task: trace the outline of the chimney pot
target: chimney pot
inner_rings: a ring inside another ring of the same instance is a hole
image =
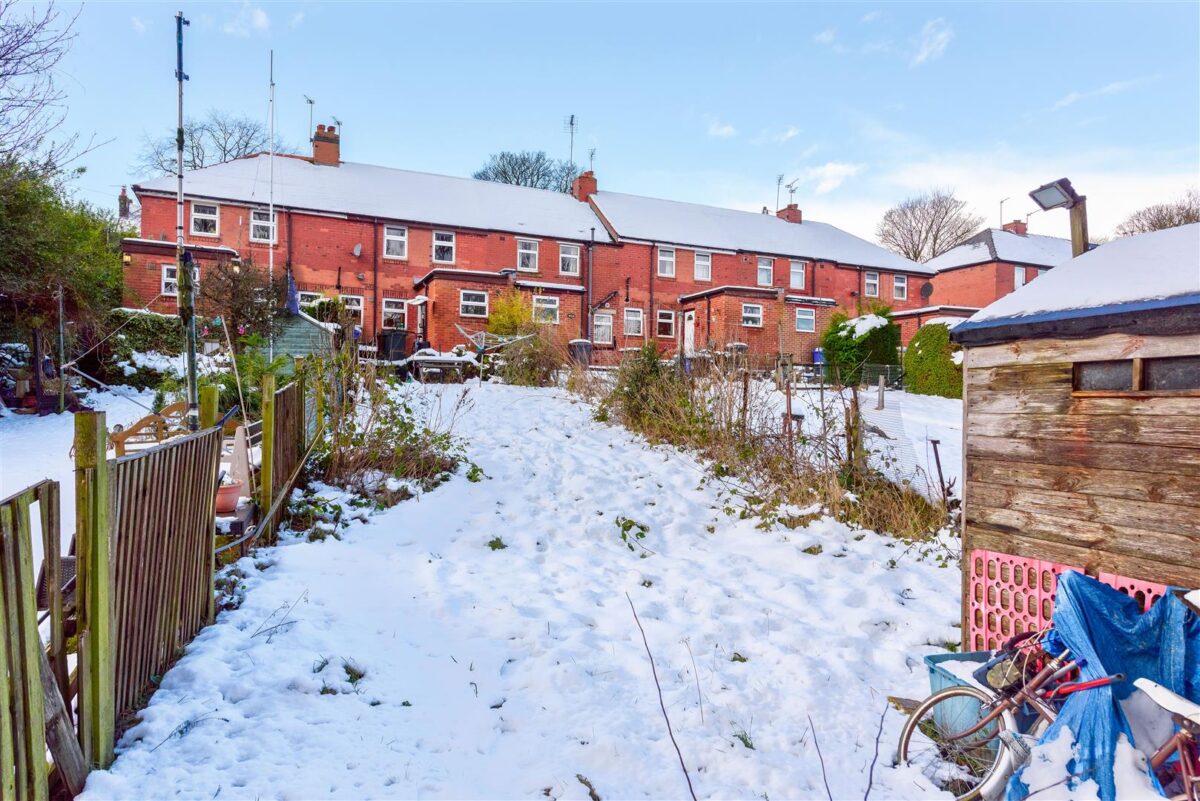
[[[786,221],[794,223],[802,223],[802,212],[796,203],[789,203],[785,208],[781,209],[776,212],[777,217]]]
[[[1005,231],[1022,236],[1027,236],[1027,222],[1020,220],[1014,220],[1008,223],[1004,223],[1002,227],[1004,231]]]
[[[336,127],[319,124],[312,141],[313,149],[313,163],[317,165],[330,166],[338,166],[340,162],[340,136],[337,132]]]

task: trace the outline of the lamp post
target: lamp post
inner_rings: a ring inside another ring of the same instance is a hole
[[[1073,257],[1081,256],[1088,249],[1088,234],[1086,204],[1086,197],[1078,195],[1066,177],[1043,185],[1028,194],[1043,211],[1059,208],[1068,208],[1070,215],[1071,236]]]

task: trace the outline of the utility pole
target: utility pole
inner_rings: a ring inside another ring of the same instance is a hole
[[[58,328],[59,362],[58,366],[59,396],[58,413],[62,414],[65,410],[65,398],[66,382],[64,368],[66,361],[65,354],[64,288],[60,282],[58,290]]]
[[[194,277],[191,256],[185,252],[184,235],[183,151],[184,143],[183,86],[188,77],[183,70],[183,27],[190,24],[179,11],[176,16],[177,50],[177,131],[176,135],[177,163],[177,248],[176,259],[179,315],[184,328],[186,343],[187,412],[186,416],[188,429],[196,432],[199,428],[199,411],[196,360],[195,295]]]
[[[1073,258],[1084,254],[1088,250],[1089,240],[1088,226],[1085,196],[1080,196],[1069,208],[1069,213]]]
[[[271,240],[268,251],[268,262],[269,286],[268,297],[274,290],[274,257],[275,247],[278,240],[278,229],[273,197],[274,185],[275,117],[275,85],[273,75],[273,48],[270,52],[269,71],[269,101],[268,105],[269,121],[269,203],[268,218],[270,222]],[[270,325],[268,331],[268,359],[274,359],[274,326]],[[272,315],[278,310],[272,309]]]

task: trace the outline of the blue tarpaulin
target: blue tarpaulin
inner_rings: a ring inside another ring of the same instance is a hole
[[[1200,619],[1170,592],[1143,614],[1136,599],[1080,573],[1068,572],[1059,577],[1053,620],[1054,626],[1046,649],[1055,653],[1068,646],[1076,659],[1086,659],[1081,680],[1091,680],[1117,673],[1126,674],[1126,682],[1070,694],[1060,713],[1039,742],[1055,741],[1063,727],[1076,742],[1075,758],[1068,765],[1072,783],[1089,780],[1097,783],[1102,801],[1117,801],[1113,767],[1118,735],[1123,732],[1142,752],[1152,753],[1161,743],[1137,743],[1118,702],[1134,692],[1133,679],[1146,677],[1191,700],[1200,702]],[[1020,801],[1031,794],[1020,771],[1009,781],[1007,801]]]

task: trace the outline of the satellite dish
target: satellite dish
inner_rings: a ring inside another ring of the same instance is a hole
[[[362,250],[362,245],[363,244],[359,243],[354,246],[352,250],[352,254],[356,257],[361,256]]]
[[[931,296],[933,292],[933,285],[927,281],[925,284],[923,284],[919,292],[920,296],[925,300],[928,300]]]

